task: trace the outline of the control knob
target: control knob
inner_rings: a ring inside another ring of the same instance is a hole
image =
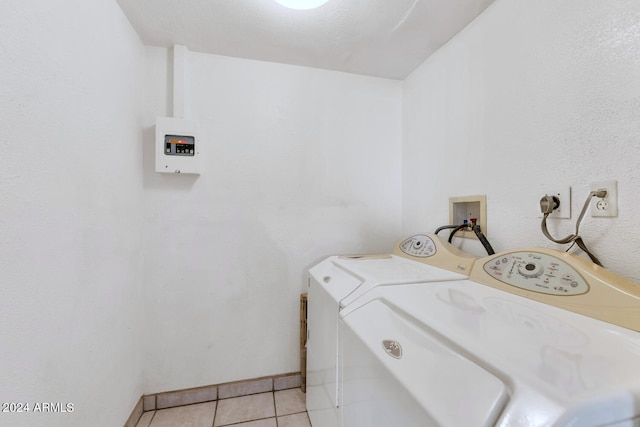
[[[527,278],[535,278],[541,276],[544,271],[544,267],[540,264],[538,264],[531,262],[526,263],[522,264],[518,267],[519,274]]]

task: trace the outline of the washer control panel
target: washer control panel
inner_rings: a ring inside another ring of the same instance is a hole
[[[525,290],[553,295],[579,295],[589,292],[589,286],[579,273],[572,267],[565,262],[551,255],[537,252],[524,251],[503,254],[490,260],[484,264],[484,269],[489,275],[502,282]]]
[[[399,244],[399,247],[401,251],[411,256],[425,258],[432,256],[436,253],[436,247],[434,241],[429,236],[420,234],[409,237]]]

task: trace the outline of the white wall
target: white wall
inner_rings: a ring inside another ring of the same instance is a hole
[[[141,355],[142,291],[141,225],[142,219],[142,138],[140,115],[143,47],[116,3],[111,0],[72,0],[64,2],[34,1],[3,1],[0,7],[0,231],[0,372],[0,402],[24,402],[33,412],[35,403],[73,403],[74,413],[0,413],[0,424],[15,426],[122,426],[142,393]]]
[[[547,186],[572,186],[572,219],[550,221],[551,233],[560,238],[573,232],[573,226],[593,181],[618,180],[620,217],[614,219],[585,217],[581,231],[585,241],[606,266],[617,273],[639,282],[640,230],[637,226],[637,215],[640,210],[640,184],[637,170],[640,160],[640,2],[633,0],[536,1],[516,0],[498,0],[462,32],[430,58],[404,82],[403,229],[406,235],[423,229],[430,231],[448,222],[448,197],[486,194],[488,207],[488,235],[496,251],[526,246],[560,247],[545,239],[540,230],[538,201]],[[482,255],[479,245],[464,241],[463,248]]]
[[[583,237],[609,268],[638,282],[639,230],[633,215],[640,210],[637,143],[640,130],[640,6],[637,2],[499,0],[465,30],[421,66],[404,83],[319,70],[193,53],[188,54],[187,116],[199,122],[205,150],[201,177],[165,175],[153,173],[153,127],[155,116],[171,114],[169,59],[166,49],[143,48],[114,1],[101,0],[57,2],[33,1],[0,4],[0,49],[0,118],[0,270],[3,295],[0,299],[0,366],[3,372],[0,401],[74,403],[73,414],[2,414],[2,422],[14,425],[121,425],[141,394],[298,370],[298,297],[305,289],[305,270],[326,255],[342,252],[385,252],[399,236],[434,228],[448,221],[448,196],[488,195],[489,237],[497,250],[536,245],[553,246],[540,234],[537,203],[542,187],[572,185],[574,219],[554,221],[551,228],[558,237],[569,233],[591,181],[614,179],[619,181],[620,216],[616,219],[585,219]],[[146,63],[144,95],[139,85],[142,62]],[[479,246],[464,241],[464,248],[481,254]],[[145,128],[143,163],[140,127]]]
[[[198,121],[205,152],[201,176],[197,177],[153,173],[153,128],[156,116],[171,115],[169,56],[165,49],[147,48],[145,127],[145,267],[148,355],[146,392],[156,392],[241,379],[299,371],[299,293],[306,291],[306,270],[323,257],[334,253],[387,251],[400,232],[401,82],[327,71],[189,52],[187,66],[186,117]]]

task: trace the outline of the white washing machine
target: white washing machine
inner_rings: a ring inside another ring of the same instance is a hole
[[[438,282],[460,280],[467,277],[476,258],[463,252],[434,235],[421,234],[410,237],[396,245],[394,254],[330,256],[309,270],[307,309],[307,359],[306,400],[307,408],[313,427],[336,427],[340,426],[339,405],[338,356],[340,352],[338,320],[340,312],[376,288],[392,288],[401,284]]]
[[[432,426],[454,427],[491,426],[581,426],[640,427],[640,286],[578,257],[548,249],[525,249],[507,252],[476,260],[469,279],[431,283],[427,286],[412,284],[374,289],[341,311],[339,325],[341,331],[339,419],[343,427]]]

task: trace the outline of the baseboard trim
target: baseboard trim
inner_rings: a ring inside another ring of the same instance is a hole
[[[261,393],[301,387],[302,383],[302,377],[300,372],[251,379],[193,388],[143,395],[136,404],[124,427],[135,427],[144,412],[161,409],[219,400]]]
[[[125,424],[124,427],[136,427],[143,413],[143,399],[144,398],[140,397]]]

